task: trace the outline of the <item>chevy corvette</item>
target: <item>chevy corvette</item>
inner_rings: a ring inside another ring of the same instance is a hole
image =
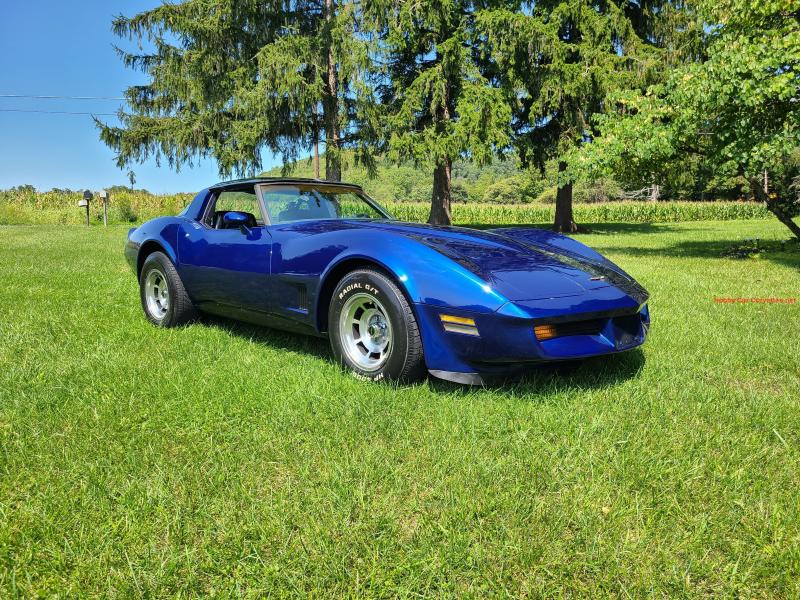
[[[373,380],[415,381],[426,374],[460,383],[481,384],[490,376],[504,375],[532,363],[578,359],[630,350],[644,343],[649,327],[648,292],[620,268],[577,240],[545,230],[529,228],[468,229],[399,222],[355,185],[293,178],[261,178],[221,183],[200,191],[179,215],[156,218],[130,230],[124,254],[139,280],[141,305],[147,318],[157,326],[172,327],[189,322],[201,311],[300,333],[328,337],[335,360],[358,376]]]

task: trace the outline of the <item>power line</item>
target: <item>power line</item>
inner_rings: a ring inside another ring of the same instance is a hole
[[[13,94],[0,94],[0,98],[48,99],[69,100],[115,100],[113,101],[125,100],[125,97],[95,96],[70,96],[48,95],[35,95]]]
[[[51,114],[78,115],[105,116],[116,116],[117,113],[86,112],[62,111],[34,110],[36,109],[8,109],[0,108],[0,112],[34,113]]]

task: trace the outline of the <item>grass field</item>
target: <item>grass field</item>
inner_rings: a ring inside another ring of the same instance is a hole
[[[326,342],[212,319],[177,330],[156,330],[141,315],[136,284],[121,255],[126,228],[0,227],[0,596],[281,596],[673,596],[799,597],[800,586],[800,304],[717,303],[714,297],[800,298],[800,254],[794,250],[740,260],[720,257],[729,245],[745,238],[786,239],[785,229],[774,220],[594,226],[592,234],[578,236],[623,266],[652,292],[652,335],[641,351],[589,362],[569,374],[541,368],[516,384],[482,390],[433,381],[400,389],[357,381],[331,364]]]

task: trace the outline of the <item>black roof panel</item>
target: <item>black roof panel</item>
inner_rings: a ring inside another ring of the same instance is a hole
[[[319,179],[291,177],[256,177],[252,178],[248,178],[221,182],[208,187],[212,190],[225,189],[237,189],[261,183],[285,183],[289,184],[296,183],[315,183],[327,185],[339,185],[361,189],[360,185],[343,182],[330,181]]]

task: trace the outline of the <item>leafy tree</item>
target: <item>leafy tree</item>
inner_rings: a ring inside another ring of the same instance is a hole
[[[282,154],[285,163],[318,142],[322,130],[326,144],[326,175],[337,181],[341,176],[340,148],[348,144],[359,147],[365,137],[345,137],[342,132],[367,134],[371,122],[368,84],[363,75],[367,51],[362,37],[355,35],[354,4],[337,4],[336,0],[185,0],[162,5],[131,17],[116,17],[112,28],[120,36],[137,40],[140,50],[148,42],[155,50],[138,54],[119,51],[126,66],[144,71],[150,79],[146,85],[127,88],[126,98],[130,111],[120,113],[121,127],[113,127],[97,121],[103,141],[116,151],[119,167],[154,156],[177,168],[199,157],[215,157],[222,177],[260,170],[262,148]]]
[[[476,9],[494,9],[491,0],[472,2],[468,0],[421,0],[414,2],[399,0],[364,0],[363,5],[372,30],[378,33],[380,56],[385,63],[387,79],[381,88],[381,97],[387,112],[388,145],[391,156],[398,161],[408,159],[419,165],[433,163],[433,181],[429,222],[436,224],[451,224],[452,166],[457,158],[468,158],[480,164],[490,161],[493,155],[507,145],[510,113],[501,93],[484,75],[485,59],[475,46],[478,41],[474,25]]]
[[[680,3],[653,0],[645,2],[577,0],[561,1],[545,0],[521,4],[520,10],[485,12],[480,15],[478,27],[484,34],[496,63],[496,78],[502,85],[513,108],[512,130],[515,143],[524,164],[532,163],[542,169],[548,159],[559,157],[559,185],[556,201],[555,230],[570,232],[577,229],[572,214],[573,179],[567,177],[567,163],[563,158],[568,151],[592,135],[592,117],[606,109],[605,100],[610,93],[622,89],[640,89],[659,80],[667,64],[694,50],[695,28],[691,26]]]
[[[703,0],[700,6],[711,36],[707,60],[677,69],[666,85],[653,87],[645,94],[628,93],[617,98],[617,111],[599,119],[598,126],[603,135],[571,158],[573,172],[620,173],[625,179],[666,177],[685,168],[686,163],[700,154],[719,179],[743,178],[751,192],[799,239],[800,227],[791,218],[799,213],[797,149],[800,143],[800,0]]]

